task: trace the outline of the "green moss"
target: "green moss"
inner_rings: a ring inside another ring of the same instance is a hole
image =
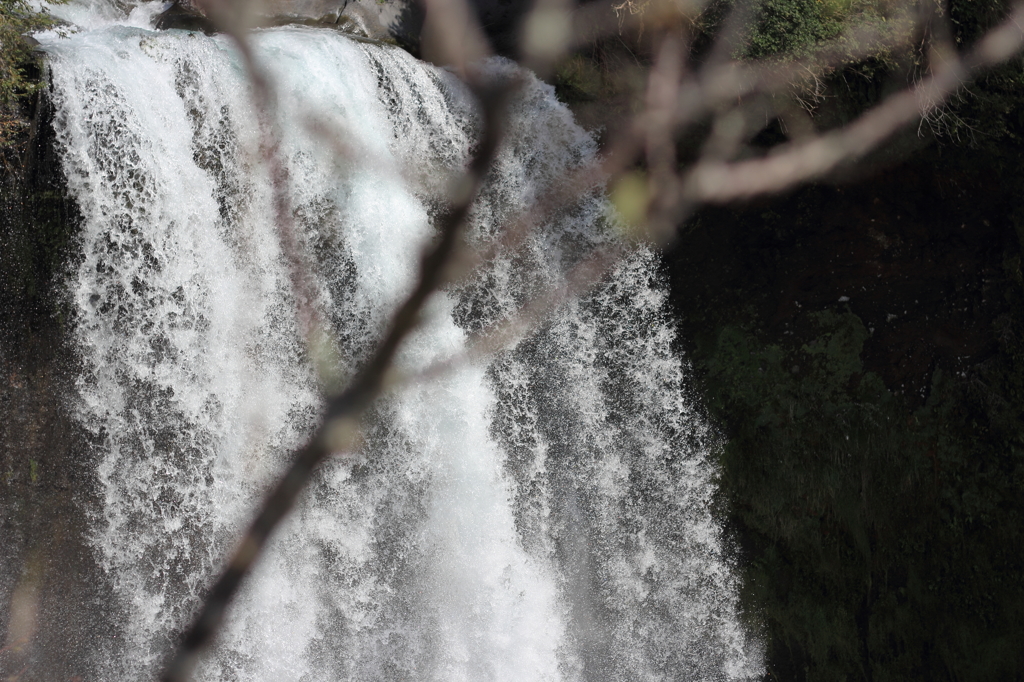
[[[39,88],[39,66],[31,44],[24,36],[33,32],[52,27],[56,22],[49,15],[35,11],[27,0],[0,0],[0,151],[22,138],[27,127],[26,114],[30,98]]]

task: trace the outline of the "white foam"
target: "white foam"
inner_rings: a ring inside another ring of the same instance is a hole
[[[540,331],[487,366],[466,366],[442,379],[379,402],[366,418],[365,446],[353,459],[327,462],[237,600],[224,633],[197,673],[203,680],[635,680],[744,679],[760,674],[760,657],[737,619],[737,585],[709,507],[714,479],[710,435],[689,404],[653,254],[639,248],[592,297],[569,305]],[[102,649],[104,680],[152,677],[265,488],[315,424],[322,403],[296,328],[287,267],[278,247],[270,180],[259,161],[259,132],[239,58],[224,38],[111,24],[101,16],[71,39],[47,38],[57,137],[70,190],[81,208],[80,261],[67,283],[84,370],[78,382],[77,419],[94,434],[104,506],[92,537],[124,613],[124,627]],[[316,304],[339,340],[340,374],[351,373],[413,281],[421,251],[432,236],[432,213],[449,178],[466,163],[479,122],[472,101],[454,78],[395,49],[356,44],[335,32],[290,28],[255,33],[256,53],[272,74],[296,221],[314,273]],[[456,353],[479,327],[513,314],[533,292],[564,277],[565,267],[611,236],[605,204],[596,187],[513,253],[503,253],[474,281],[438,297],[397,361],[413,369]],[[473,215],[470,239],[483,240],[551,184],[595,156],[594,144],[544,85],[527,75],[503,151]],[[303,124],[310,115],[342,131],[357,153],[343,162]],[[515,65],[498,60],[487,67],[495,79],[513,76]]]

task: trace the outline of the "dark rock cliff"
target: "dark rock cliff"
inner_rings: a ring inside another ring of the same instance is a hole
[[[0,215],[0,424],[0,632],[7,632],[0,654],[0,675],[3,679],[48,680],[89,679],[89,663],[97,654],[98,637],[109,621],[109,603],[94,577],[98,570],[92,550],[86,544],[87,518],[94,506],[93,468],[85,436],[70,417],[75,360],[67,345],[65,312],[56,286],[67,263],[77,219],[75,207],[66,195],[50,132],[45,96],[39,99],[30,139],[22,145],[23,156],[4,166],[1,178],[3,205]]]

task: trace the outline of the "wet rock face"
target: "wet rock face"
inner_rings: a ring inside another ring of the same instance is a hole
[[[246,9],[246,15],[241,18],[249,26],[262,27],[295,24],[337,29],[364,38],[397,44],[414,52],[418,51],[419,36],[423,21],[423,11],[417,3],[405,0],[389,0],[383,3],[376,0],[271,0]],[[200,30],[209,33],[216,32],[216,27],[209,17],[203,5],[195,0],[176,0],[174,4],[159,16],[156,23],[158,29]]]
[[[5,287],[0,315],[0,678],[29,681],[92,679],[98,634],[110,627],[111,598],[95,578],[98,570],[95,553],[87,544],[87,519],[95,510],[95,489],[87,436],[72,420],[68,398],[73,391],[73,356],[66,344],[60,314],[44,301],[52,297],[45,277],[38,275],[32,283],[39,289]],[[42,221],[37,225],[28,220],[12,226],[9,222],[20,214],[8,209],[0,220],[11,244],[11,231],[50,227]],[[11,272],[9,261],[0,262],[0,275],[7,284],[26,280],[25,272]],[[39,215],[38,207],[28,215]]]
[[[91,667],[97,656],[98,635],[110,627],[112,598],[94,578],[99,570],[86,538],[87,520],[95,510],[95,485],[88,438],[72,419],[68,396],[73,392],[74,356],[66,342],[65,319],[55,287],[67,257],[67,246],[77,226],[77,213],[63,192],[63,179],[54,152],[46,98],[41,98],[20,165],[0,168],[0,313],[0,678],[27,681],[94,679]]]
[[[92,679],[99,635],[110,627],[112,600],[103,585],[95,579],[98,569],[94,552],[87,544],[87,520],[95,502],[86,438],[70,419],[66,397],[70,389],[66,367],[71,355],[64,349],[57,324],[28,331],[5,328],[0,339],[0,518],[0,633],[7,633],[0,645],[0,679],[15,679],[27,681]]]
[[[246,23],[259,27],[297,24],[333,28],[358,36],[378,41],[397,44],[415,54],[419,54],[420,36],[425,16],[423,5],[415,0],[266,0],[262,3],[248,5]],[[501,54],[513,55],[519,20],[531,4],[524,0],[471,0],[470,4],[476,10],[481,24],[491,39],[496,51]],[[174,4],[157,19],[157,28],[195,30],[214,33],[215,27],[208,17],[203,4],[197,0],[175,0]]]

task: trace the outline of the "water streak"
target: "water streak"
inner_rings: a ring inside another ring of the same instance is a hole
[[[655,255],[640,247],[591,296],[571,303],[515,349],[379,403],[366,418],[365,442],[357,456],[325,465],[236,603],[225,631],[197,674],[204,680],[733,680],[758,676],[760,656],[738,621],[736,584],[710,504],[714,489],[711,435],[689,401]],[[313,371],[298,336],[287,271],[275,234],[272,187],[260,159],[257,123],[240,60],[225,38],[141,28],[137,9],[131,21],[98,20],[69,39],[45,38],[58,143],[69,187],[84,217],[68,289],[82,364],[76,411],[100,456],[96,480],[104,503],[91,537],[123,611],[123,627],[106,641],[97,663],[109,681],[152,677],[265,488],[315,424],[322,406]],[[449,178],[467,162],[480,123],[473,103],[455,78],[396,49],[354,42],[335,32],[283,27],[254,35],[257,55],[272,71],[296,219],[314,271],[316,305],[339,339],[338,373],[351,375],[409,287]],[[400,364],[417,369],[459,351],[477,330],[509,316],[614,231],[598,187],[543,225],[527,243],[498,257],[474,281],[436,297],[426,322],[401,351]],[[469,239],[482,243],[541,191],[596,155],[594,144],[545,85],[527,75],[504,148],[474,211]],[[304,124],[312,115],[344,132],[357,154],[341,160]],[[487,66],[495,79],[513,76],[515,65],[497,60]]]

